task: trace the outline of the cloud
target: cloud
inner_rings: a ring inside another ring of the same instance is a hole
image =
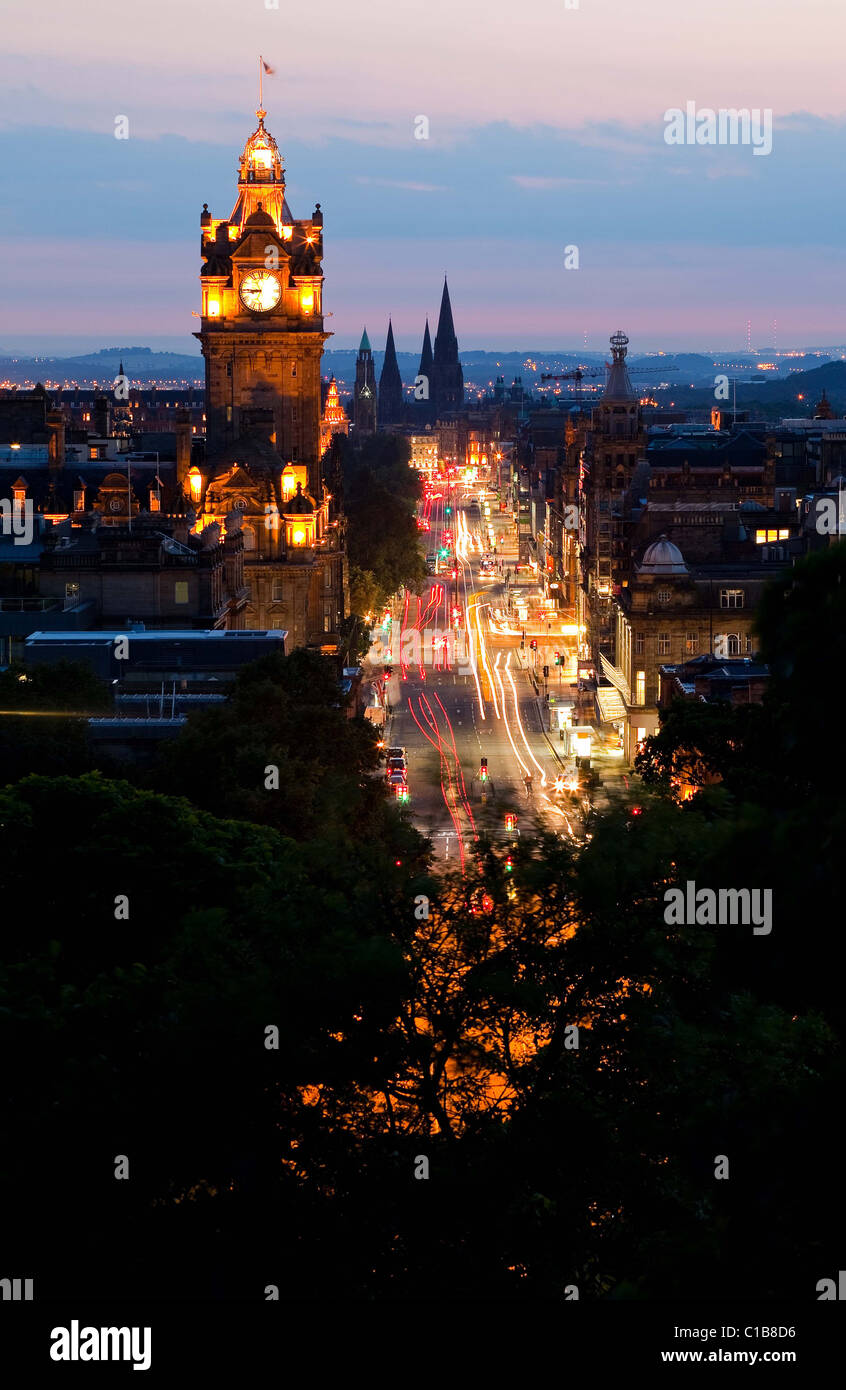
[[[420,182],[364,176],[356,176],[355,183],[362,184],[396,188],[410,191],[427,193],[448,191],[446,185],[438,185]]]
[[[593,179],[524,175],[511,175],[511,181],[523,188],[530,190],[547,190],[559,188],[593,186],[606,186],[612,181],[607,179]]]

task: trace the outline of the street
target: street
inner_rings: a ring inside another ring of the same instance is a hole
[[[409,805],[415,825],[434,840],[437,860],[466,862],[481,835],[512,841],[521,831],[544,829],[579,837],[586,809],[574,763],[558,733],[544,730],[543,676],[539,699],[529,677],[531,633],[521,648],[522,629],[513,617],[519,602],[529,603],[537,582],[531,574],[516,575],[516,544],[508,535],[495,556],[489,547],[494,533],[485,530],[484,503],[445,482],[434,485],[420,512],[438,569],[421,596],[407,594],[391,613],[390,636],[384,630],[370,651],[372,667],[386,666],[392,671],[385,684],[389,714],[385,743],[406,748],[408,764]],[[575,640],[554,636],[570,670],[554,673],[548,689],[567,693],[575,670]],[[516,820],[506,831],[506,815]]]

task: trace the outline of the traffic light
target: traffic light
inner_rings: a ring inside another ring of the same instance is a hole
[[[538,639],[530,639],[530,649],[534,651],[538,649]]]
[[[451,506],[447,505],[445,509],[445,513],[448,517],[452,514],[452,510]]]
[[[506,813],[505,818],[505,827],[506,831],[514,831],[516,828],[516,813]]]
[[[487,781],[488,775],[488,771],[487,758],[482,756],[480,764],[480,778],[483,783]]]
[[[386,665],[384,669],[384,675],[386,680],[390,679],[393,673],[391,665]]]
[[[560,651],[555,651],[554,656],[554,663],[557,667],[562,664],[561,655]]]
[[[505,872],[509,874],[513,872],[513,856],[509,853],[505,860]]]

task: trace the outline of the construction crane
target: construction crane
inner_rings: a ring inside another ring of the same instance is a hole
[[[557,374],[546,373],[541,375],[541,381],[554,380],[574,380],[576,383],[576,389],[579,399],[581,398],[581,383],[584,377],[596,377],[602,374],[599,370],[586,370],[579,367],[571,371]]]

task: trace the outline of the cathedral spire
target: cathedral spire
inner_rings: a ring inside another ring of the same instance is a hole
[[[433,361],[433,355],[429,324],[427,316],[425,323],[425,328],[421,355],[419,369],[419,375],[424,376],[429,380],[431,376]]]
[[[445,276],[437,331],[434,346],[431,393],[435,415],[460,409],[464,402],[464,391],[463,374],[458,355],[458,348],[447,281]]]
[[[404,414],[403,388],[401,376],[397,360],[391,319],[389,323],[384,360],[379,383],[379,396],[378,401],[379,419],[382,424],[394,424],[402,422]]]
[[[438,359],[439,349],[444,361],[450,360],[453,353],[457,354],[457,343],[449,294],[447,280],[445,276],[437,331],[435,341],[435,358]]]

